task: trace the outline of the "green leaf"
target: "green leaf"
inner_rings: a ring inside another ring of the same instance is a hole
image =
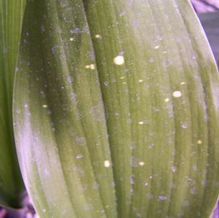
[[[18,165],[15,148],[14,141],[13,133],[12,114],[12,103],[13,81],[15,72],[15,68],[18,52],[19,43],[21,32],[21,27],[24,8],[25,0],[0,0],[0,105],[1,103],[0,112],[0,162],[1,160],[0,169],[0,204],[8,206],[18,207],[20,204],[20,196],[23,190],[23,184]]]
[[[218,72],[210,49],[200,25],[188,1],[172,0],[149,0],[127,1],[92,0],[88,1],[74,0],[52,1],[37,0],[28,2],[26,10],[20,55],[17,74],[14,101],[14,111],[16,144],[22,172],[25,183],[40,217],[84,217],[89,218],[108,217],[112,218],[145,217],[153,218],[162,217],[201,217],[205,218],[209,216],[217,199],[219,187],[219,115],[218,107],[219,87]]]

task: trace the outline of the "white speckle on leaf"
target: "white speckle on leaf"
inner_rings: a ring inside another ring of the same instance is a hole
[[[69,40],[71,41],[74,41],[74,38],[72,37],[71,36]]]
[[[125,79],[125,76],[121,76],[120,78],[121,80]]]
[[[135,184],[135,178],[132,174],[132,176],[130,176],[130,184],[133,184],[131,185]]]
[[[44,104],[41,106],[44,108],[48,108],[48,105]]]
[[[185,85],[187,83],[183,81],[183,82],[180,83],[180,85]]]
[[[68,83],[71,84],[73,83],[73,79],[71,75],[68,75],[67,78],[66,78]]]
[[[84,32],[79,28],[77,27],[75,28],[70,30],[70,31],[72,34],[76,33],[76,34]]]
[[[138,82],[141,83],[144,81],[141,79],[139,79]]]
[[[102,36],[100,34],[96,34],[95,37],[97,39],[102,39]]]
[[[85,65],[85,69],[90,69],[90,65]]]
[[[196,60],[196,55],[192,55],[192,60]]]
[[[144,123],[144,121],[139,121],[138,123],[139,125],[143,125]]]
[[[140,165],[138,166],[144,166],[146,164],[142,161],[141,160],[138,164]]]
[[[160,47],[161,46],[158,45],[154,46],[154,50],[155,48],[156,50],[160,48]]]
[[[109,168],[111,166],[111,162],[109,160],[105,160],[104,163],[104,167]]]
[[[91,70],[94,70],[95,69],[95,65],[93,64],[91,64],[90,67]]]
[[[171,168],[171,170],[174,174],[175,173],[177,169],[175,165],[174,164]]]
[[[75,103],[77,103],[77,97],[76,93],[72,92],[71,91],[70,96],[71,100]]]
[[[15,69],[15,72],[18,72],[20,70],[17,66]]]
[[[95,69],[95,65],[93,64],[89,64],[91,65],[85,65],[85,69],[95,70],[93,69]]]
[[[201,145],[203,143],[202,140],[199,140],[198,139],[197,144]]]
[[[116,56],[113,60],[114,64],[119,65],[123,65],[125,62],[124,56],[123,55],[120,55]]]
[[[145,185],[146,188],[148,186],[148,182],[145,182],[144,186]]]
[[[160,201],[166,201],[167,200],[167,196],[163,195],[160,195],[159,198]]]
[[[118,112],[115,112],[114,114],[117,118],[120,114]]]
[[[77,154],[76,156],[76,160],[77,158],[78,160],[83,158],[84,156],[81,154]]]
[[[178,98],[182,96],[182,95],[181,91],[174,91],[172,94],[174,98]]]
[[[165,102],[169,102],[171,100],[169,98],[165,98],[164,100]]]
[[[181,126],[181,128],[186,129],[188,128],[188,124],[186,123],[182,123]]]

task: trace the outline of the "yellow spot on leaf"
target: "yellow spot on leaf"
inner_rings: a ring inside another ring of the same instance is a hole
[[[95,70],[95,65],[93,64],[89,64],[91,65],[85,65],[85,69]]]

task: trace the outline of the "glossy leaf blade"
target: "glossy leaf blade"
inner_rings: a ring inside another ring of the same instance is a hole
[[[13,135],[12,114],[12,97],[15,68],[18,52],[19,43],[21,32],[21,28],[24,8],[25,0],[19,0],[15,1],[13,0],[0,0],[0,105],[1,103],[0,112],[0,182],[0,204],[8,206],[18,207],[21,202],[19,202],[23,189],[23,184],[18,165],[15,148]]]
[[[209,217],[217,198],[219,185],[219,155],[218,142],[219,138],[218,101],[218,72],[208,44],[198,21],[188,1],[168,0],[164,2],[160,0],[152,1],[147,0],[129,1],[122,0],[112,1],[91,0],[87,1],[47,1],[30,1],[26,10],[19,64],[16,80],[14,114],[15,122],[16,143],[23,175],[28,190],[41,217],[119,217],[124,218],[133,217],[204,217]],[[62,202],[62,209],[58,206]]]

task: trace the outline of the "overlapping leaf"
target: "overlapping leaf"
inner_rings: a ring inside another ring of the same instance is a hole
[[[52,1],[36,0],[28,3],[25,17],[21,49],[16,82],[14,111],[16,142],[22,173],[28,190],[41,217],[84,217],[88,218],[107,217],[111,218],[144,217],[209,217],[218,195],[219,179],[219,154],[218,73],[205,37],[188,1],[172,0],[160,1],[140,0],[136,1],[116,0],[91,0],[87,1],[75,0]]]
[[[25,0],[0,0],[0,106],[0,162],[1,160],[0,169],[0,203],[9,206],[17,206],[21,203],[19,201],[21,193],[23,190],[23,185],[18,166],[14,143],[12,121],[12,94],[13,80],[15,72],[15,66],[17,58],[18,52],[19,43],[21,32],[21,27]]]

